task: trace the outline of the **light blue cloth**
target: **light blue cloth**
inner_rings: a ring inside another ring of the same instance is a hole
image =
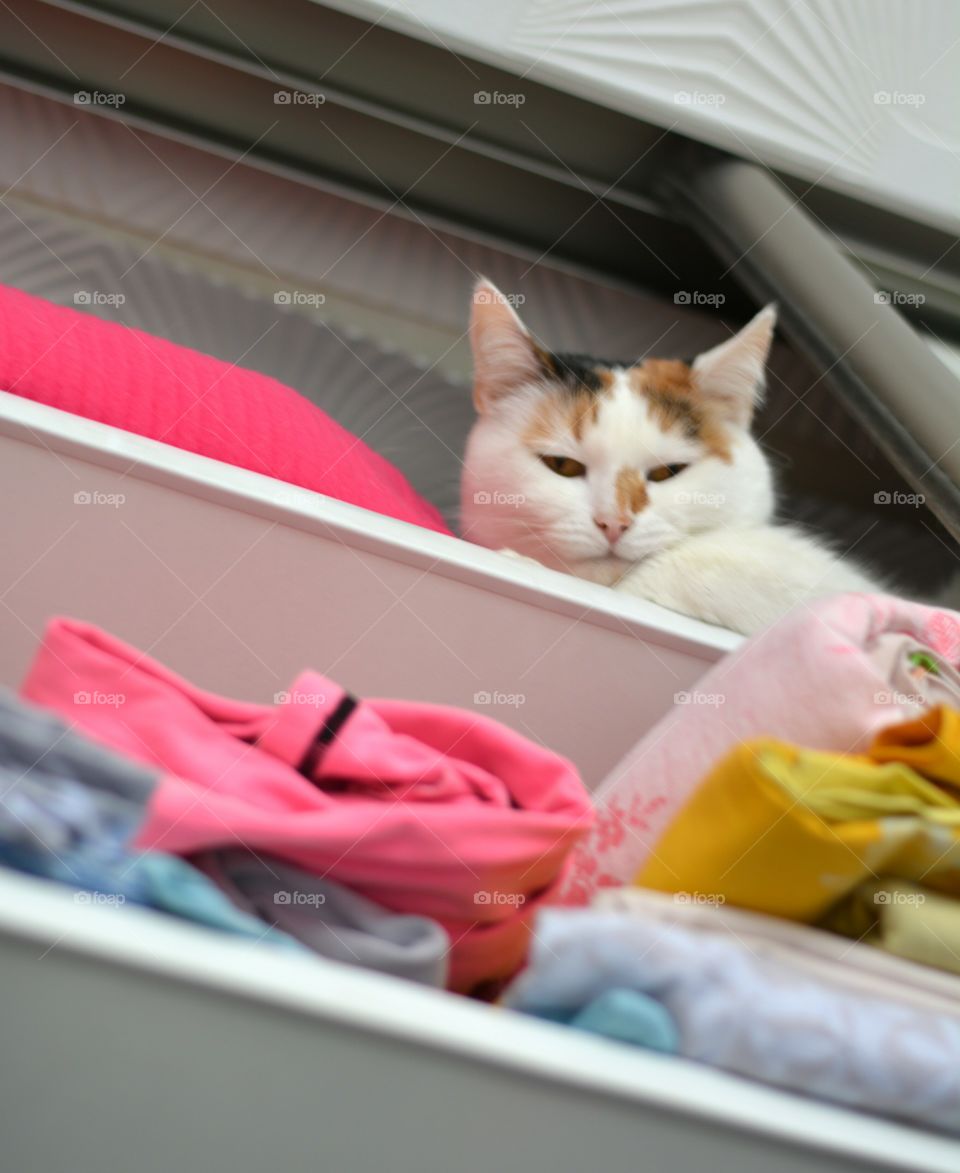
[[[615,1040],[629,1043],[665,1053],[675,1053],[678,1049],[678,1032],[669,1012],[653,998],[630,989],[612,988],[599,995],[580,1009],[535,1006],[528,1011],[543,1019]]]
[[[69,731],[59,719],[0,692],[0,864],[70,885],[86,893],[151,907],[225,932],[303,953],[309,951],[296,940],[235,906],[210,879],[182,859],[160,853],[131,851],[128,846],[135,835],[158,776]]]
[[[570,1021],[584,1011],[588,1018],[599,997],[628,990],[657,1001],[676,1025],[680,1055],[780,1087],[960,1134],[960,1003],[957,1017],[884,998],[799,971],[784,956],[744,947],[731,933],[684,927],[634,913],[549,909],[537,917],[530,964],[504,996],[506,1005],[533,1014]]]
[[[613,988],[595,998],[570,1019],[570,1025],[588,1032],[665,1053],[677,1053],[679,1046],[679,1034],[675,1023],[666,1008],[654,999],[631,989]]]

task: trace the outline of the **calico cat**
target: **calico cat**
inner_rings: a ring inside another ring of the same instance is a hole
[[[763,309],[736,335],[688,362],[648,358],[633,364],[604,362],[578,355],[547,352],[535,342],[508,301],[491,283],[481,278],[474,293],[470,331],[474,360],[474,401],[478,416],[467,442],[461,486],[461,529],[465,539],[644,598],[746,635],[760,629],[801,601],[836,592],[883,590],[870,575],[797,527],[773,524],[775,497],[770,463],[749,431],[753,412],[761,394],[776,318],[774,306]]]

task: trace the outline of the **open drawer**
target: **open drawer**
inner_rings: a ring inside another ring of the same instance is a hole
[[[285,958],[140,910],[99,906],[51,884],[0,870],[0,957],[8,999],[2,1025],[4,1146],[17,1171],[203,1168],[210,1173],[304,1169],[432,1171],[625,1169],[834,1170],[956,1170],[960,1147],[955,1142],[793,1097],[684,1062],[666,1059],[336,963]],[[63,611],[105,626],[206,687],[266,701],[309,664],[362,693],[406,696],[476,707],[571,756],[594,785],[627,749],[739,637],[589,584],[514,564],[497,554],[6,394],[0,396],[0,459],[9,505],[7,560],[11,575],[0,614],[3,682],[17,684],[48,615]],[[37,1102],[58,1126],[36,1128]],[[584,678],[609,684],[588,690],[576,685]]]

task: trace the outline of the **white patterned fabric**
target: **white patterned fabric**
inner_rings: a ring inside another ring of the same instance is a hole
[[[948,686],[960,670],[960,614],[880,594],[846,594],[824,598],[799,607],[719,661],[677,705],[639,740],[594,792],[596,818],[592,828],[574,849],[561,893],[561,904],[586,905],[603,889],[631,884],[654,852],[659,839],[716,763],[742,742],[766,735],[810,749],[848,753],[864,752],[882,728],[918,716],[929,704],[954,703]],[[927,672],[915,680],[901,658],[912,650],[928,652],[940,667],[940,678]]]
[[[846,988],[853,993],[904,1002],[926,1012],[936,1012],[960,1018],[960,978],[931,967],[891,955],[872,945],[859,943],[837,933],[726,904],[721,898],[687,893],[669,894],[644,888],[631,886],[601,891],[592,906],[599,911],[629,913],[687,929],[722,933],[757,955],[833,987]]]

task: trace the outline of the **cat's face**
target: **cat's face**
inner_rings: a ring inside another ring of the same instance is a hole
[[[760,391],[776,315],[770,306],[736,335],[688,365],[681,361],[648,359],[633,365],[603,363],[577,356],[548,353],[536,344],[504,297],[484,280],[475,290],[471,332],[475,363],[475,402],[479,415],[468,440],[462,484],[462,531],[465,538],[493,548],[511,548],[555,567],[580,574],[589,563],[633,563],[670,546],[695,532],[767,521],[774,507],[769,464],[748,432],[752,412]]]

